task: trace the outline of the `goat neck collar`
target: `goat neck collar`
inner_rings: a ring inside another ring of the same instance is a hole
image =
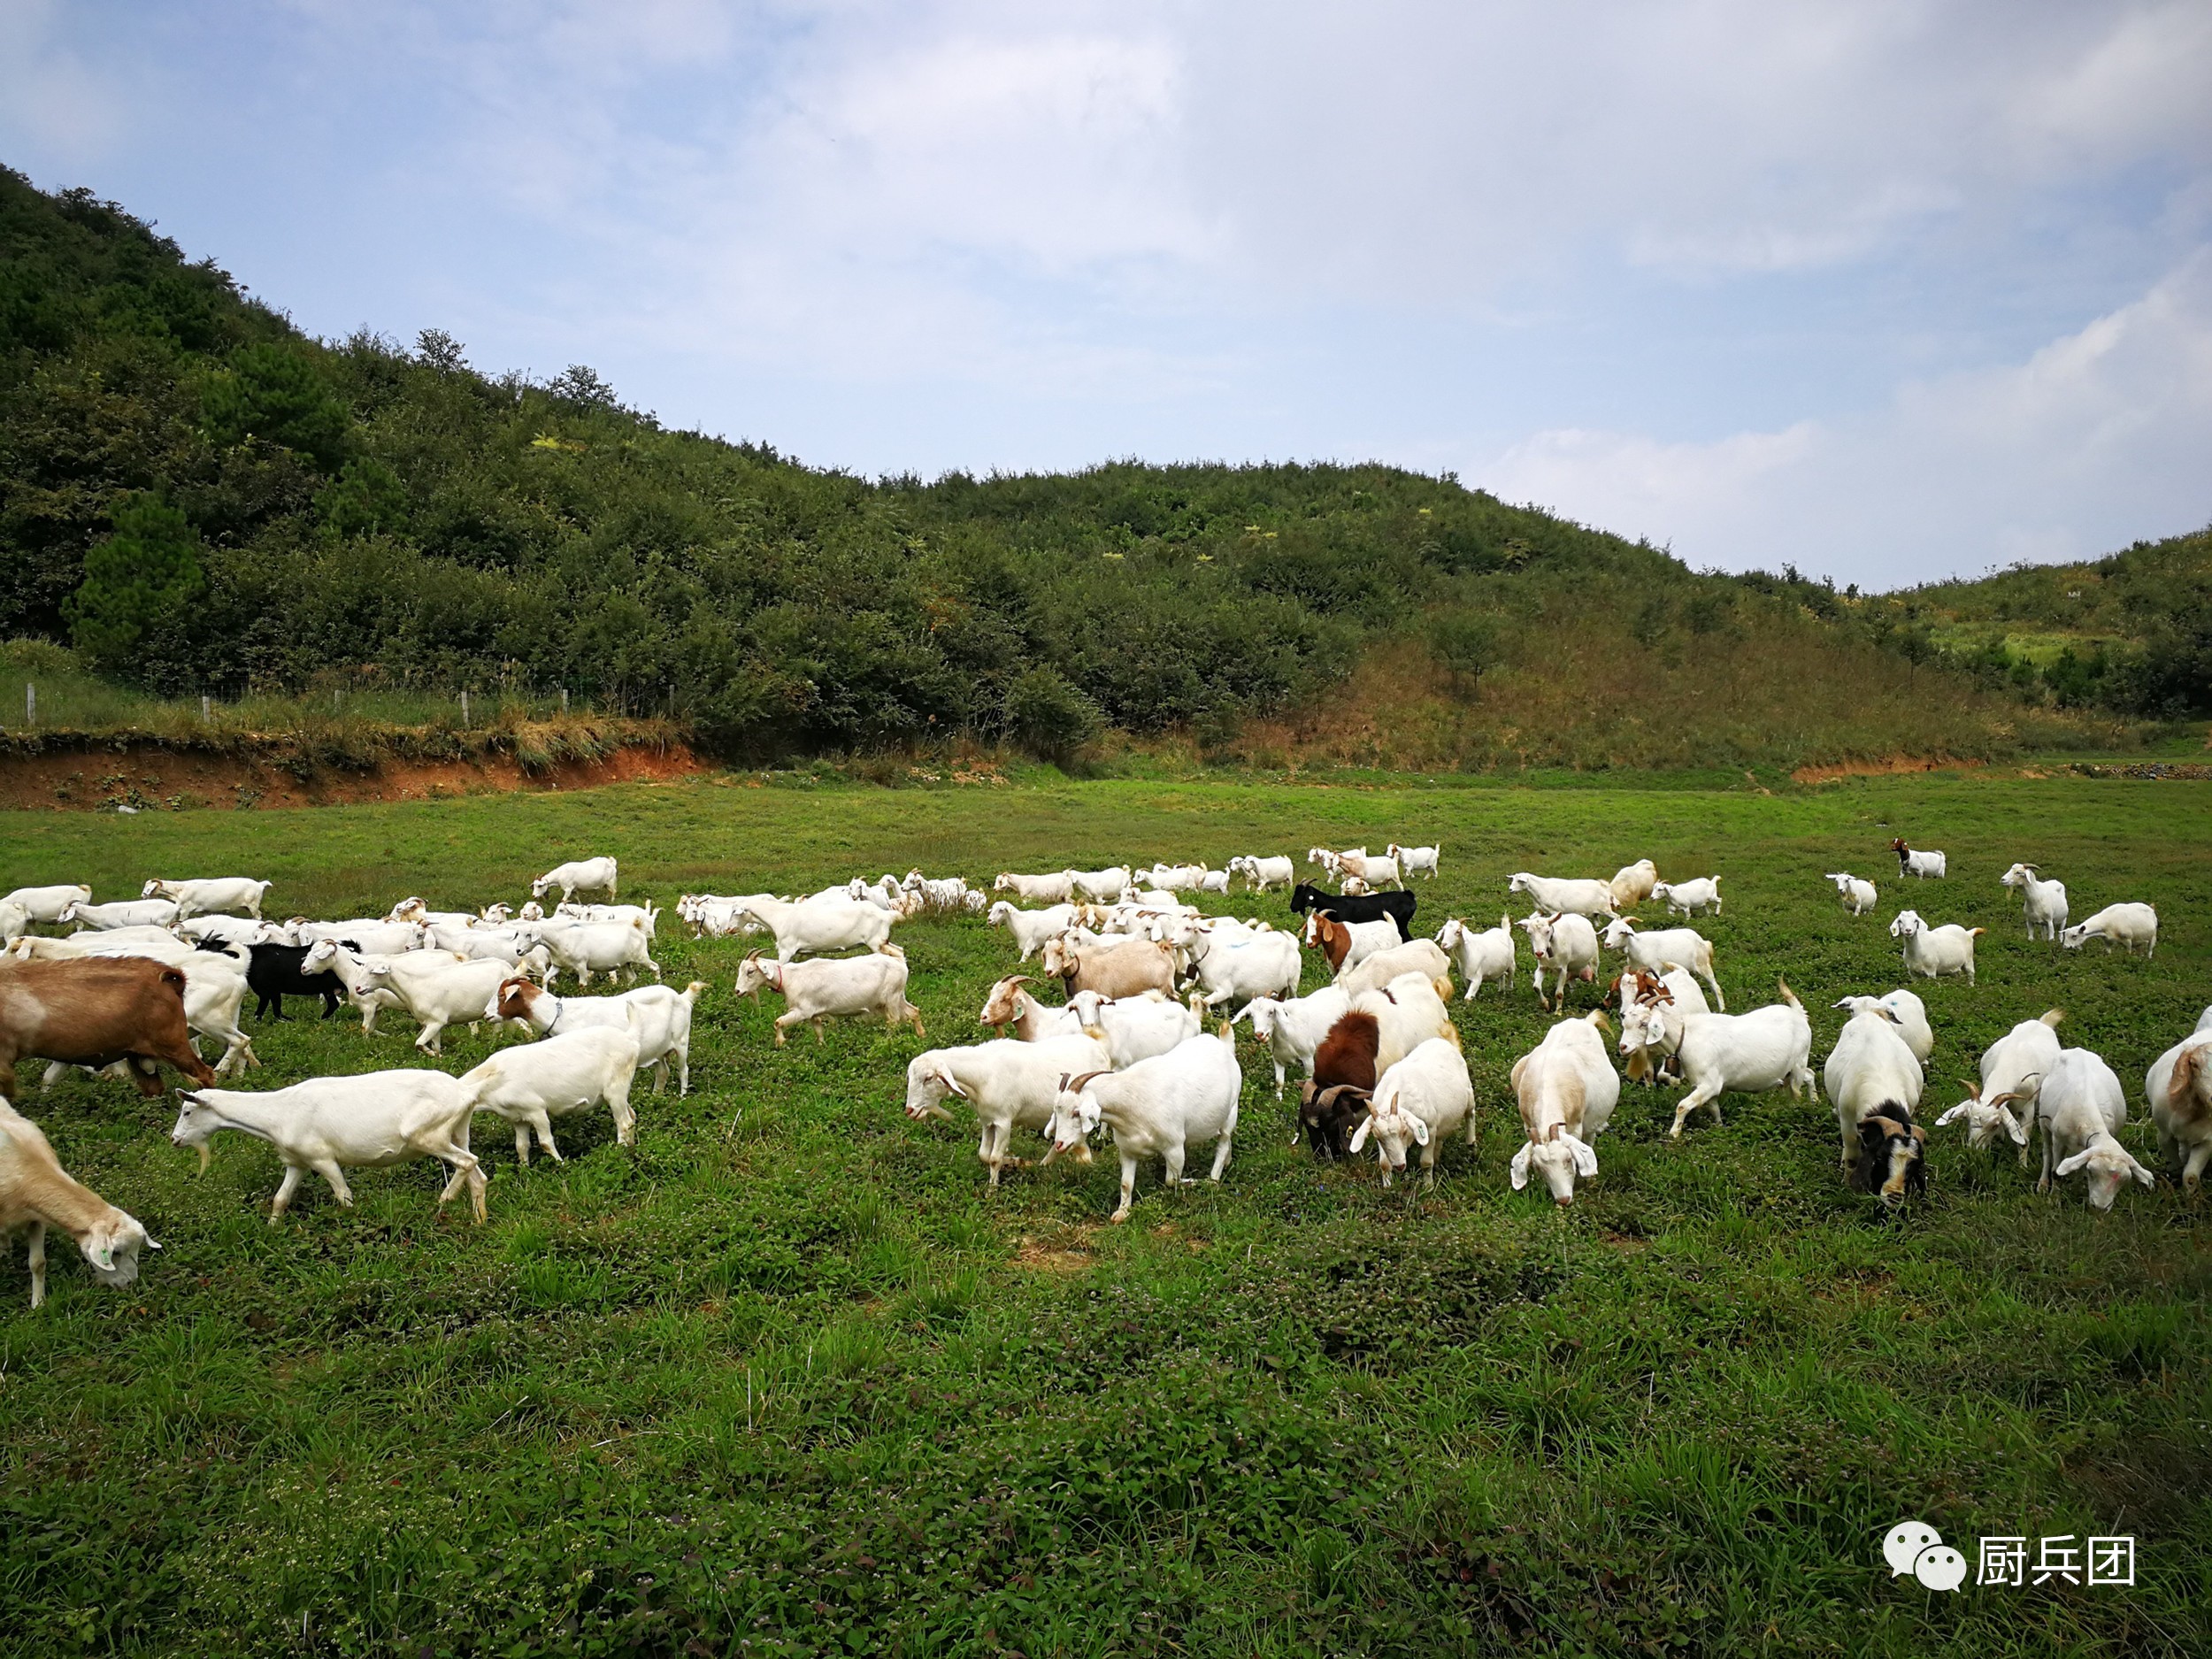
[[[541,992],[542,996],[554,1003],[554,1013],[543,1029],[543,1035],[550,1036],[565,1011],[565,1005],[562,1000],[548,989]]]

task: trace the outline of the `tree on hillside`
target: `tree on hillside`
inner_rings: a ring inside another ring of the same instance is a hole
[[[154,634],[178,627],[206,588],[197,535],[181,511],[150,495],[117,510],[114,533],[87,554],[85,580],[65,606],[75,645],[97,671],[137,682],[146,679],[142,647]]]
[[[1459,687],[1471,695],[1478,690],[1480,675],[1499,664],[1501,658],[1501,638],[1495,622],[1486,615],[1463,608],[1448,611],[1432,619],[1428,630],[1430,649],[1437,661]]]
[[[314,364],[303,353],[280,344],[250,344],[233,354],[228,369],[208,378],[202,391],[203,420],[210,437],[219,445],[231,448],[256,437],[311,457],[324,472],[334,471],[344,457],[352,423],[349,412],[332,392]]]
[[[1097,737],[1103,723],[1097,705],[1053,668],[1038,664],[1018,676],[1009,687],[1006,698],[1007,721],[1017,741],[1028,751],[1056,762],[1065,761]]]

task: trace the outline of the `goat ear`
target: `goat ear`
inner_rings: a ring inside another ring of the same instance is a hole
[[[1578,1175],[1585,1179],[1594,1178],[1598,1172],[1598,1164],[1594,1149],[1578,1138],[1564,1134],[1561,1139],[1569,1147],[1573,1157]]]
[[[1947,1126],[1970,1110],[1972,1102],[1962,1102],[1946,1110],[1936,1119],[1935,1126],[1940,1127]]]
[[[113,1266],[114,1239],[104,1232],[96,1234],[87,1245],[84,1251],[87,1259],[94,1267],[102,1271],[111,1271]]]
[[[1525,1188],[1529,1177],[1529,1165],[1533,1148],[1533,1143],[1525,1141],[1514,1156],[1509,1166],[1509,1176],[1512,1190],[1518,1191]]]
[[[2087,1148],[2057,1164],[2055,1173],[2061,1177],[2071,1176],[2085,1165],[2091,1155]]]
[[[1417,1115],[1410,1115],[1410,1120],[1413,1134],[1417,1144],[1425,1147],[1429,1143],[1431,1137],[1430,1127],[1426,1121]]]
[[[941,1066],[936,1070],[939,1079],[945,1087],[949,1094],[964,1100],[968,1098],[964,1091],[947,1067]]]
[[[2128,1159],[2131,1173],[2136,1179],[2147,1187],[2155,1186],[2155,1177],[2153,1171],[2145,1166],[2130,1153]]]
[[[1368,1140],[1375,1121],[1371,1115],[1361,1120],[1348,1144],[1349,1150],[1356,1153],[1361,1150]]]

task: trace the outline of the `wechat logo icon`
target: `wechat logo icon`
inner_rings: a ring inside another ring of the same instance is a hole
[[[1944,1544],[1937,1530],[1923,1522],[1907,1520],[1893,1526],[1886,1536],[1882,1550],[1894,1577],[1910,1574],[1931,1591],[1955,1591],[1966,1578],[1967,1563],[1962,1553]]]

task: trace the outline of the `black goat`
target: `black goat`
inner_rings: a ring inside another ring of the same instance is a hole
[[[1925,1198],[1927,1132],[1914,1122],[1910,1110],[1900,1102],[1885,1102],[1879,1110],[1862,1119],[1859,1125],[1859,1156],[1852,1176],[1855,1188],[1893,1203],[1902,1198]]]
[[[327,968],[313,973],[302,972],[302,963],[311,947],[257,942],[250,947],[250,958],[246,975],[248,987],[257,995],[256,1018],[285,1019],[283,999],[286,995],[320,996],[324,1003],[323,1018],[328,1019],[340,1009],[344,988],[334,972]],[[347,949],[359,950],[351,941],[341,941]]]
[[[1290,901],[1292,911],[1302,916],[1317,910],[1330,915],[1341,923],[1369,922],[1387,918],[1395,923],[1402,939],[1410,941],[1417,901],[1410,890],[1397,890],[1379,894],[1354,896],[1332,894],[1305,882],[1294,887]]]

